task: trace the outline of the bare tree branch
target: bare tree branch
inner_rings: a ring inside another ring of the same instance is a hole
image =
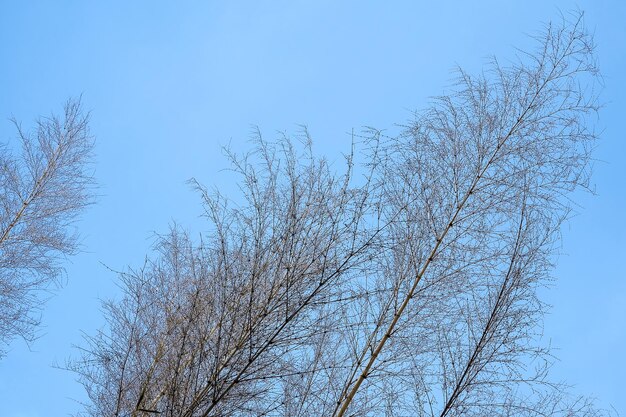
[[[495,60],[486,74],[475,78],[460,70],[455,88],[416,116],[398,137],[387,137],[373,129],[354,139],[344,172],[315,156],[306,129],[299,144],[285,136],[274,142],[264,140],[257,131],[252,152],[242,155],[227,153],[240,180],[241,197],[232,201],[193,182],[202,197],[211,230],[195,240],[177,227],[158,239],[154,254],[141,269],[121,274],[125,295],[120,302],[106,304],[109,327],[91,338],[81,360],[71,363],[91,397],[85,413],[92,416],[143,416],[157,413],[169,416],[481,416],[485,415],[548,416],[603,415],[589,399],[568,397],[564,385],[549,381],[550,349],[540,346],[541,320],[546,309],[536,290],[549,281],[560,226],[571,208],[570,193],[588,186],[591,149],[596,138],[588,120],[598,108],[592,87],[598,74],[594,61],[592,39],[585,33],[581,15],[558,26],[548,26],[535,52],[521,54],[520,62],[504,68]]]
[[[33,341],[35,327],[38,323],[37,313],[42,302],[42,291],[52,289],[51,285],[59,285],[58,279],[62,271],[59,260],[77,251],[76,234],[72,233],[71,226],[78,215],[92,200],[90,189],[93,183],[89,168],[93,145],[88,126],[88,115],[83,112],[79,100],[71,100],[66,103],[63,118],[54,117],[38,119],[36,130],[31,133],[24,131],[19,123],[14,119],[22,150],[18,156],[7,144],[0,148],[0,199],[1,203],[0,224],[0,314],[1,356],[14,336],[20,337],[27,341]]]

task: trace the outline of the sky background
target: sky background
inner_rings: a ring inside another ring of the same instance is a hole
[[[574,392],[597,396],[599,404],[626,414],[623,379],[626,374],[626,286],[624,260],[626,253],[626,150],[623,125],[626,111],[626,2],[620,0],[568,1],[407,1],[403,2],[337,1],[212,2],[206,1],[0,1],[0,143],[14,140],[17,134],[8,120],[13,115],[27,126],[38,116],[60,111],[66,98],[83,94],[83,104],[91,113],[91,130],[97,141],[95,169],[100,195],[97,203],[86,211],[79,225],[84,251],[67,262],[67,285],[45,305],[40,338],[29,348],[22,340],[15,340],[7,357],[0,361],[0,417],[66,416],[77,412],[85,395],[71,373],[51,367],[77,352],[71,346],[82,343],[82,333],[93,334],[103,323],[99,300],[117,295],[116,276],[103,265],[118,270],[141,264],[150,247],[155,232],[164,232],[173,220],[197,233],[204,229],[200,199],[185,182],[193,176],[206,185],[217,185],[226,195],[237,189],[220,149],[229,142],[235,150],[245,150],[254,124],[271,140],[280,131],[297,133],[299,124],[307,124],[318,152],[337,162],[350,145],[350,130],[370,126],[391,131],[451,84],[452,68],[457,64],[472,72],[480,71],[490,54],[503,59],[514,58],[514,48],[532,45],[527,35],[537,32],[548,19],[559,19],[559,10],[584,9],[587,26],[595,33],[598,57],[605,84],[598,127],[603,130],[596,154],[595,183],[598,196],[578,195],[579,213],[564,225],[562,254],[555,272],[558,282],[544,297],[554,306],[544,329],[559,358],[552,375],[576,385]]]

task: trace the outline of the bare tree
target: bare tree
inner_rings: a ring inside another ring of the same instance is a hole
[[[35,132],[25,132],[17,121],[13,120],[22,150],[16,155],[15,149],[7,144],[0,147],[0,202],[2,210],[0,214],[0,356],[4,355],[11,340],[18,336],[30,342],[35,336],[35,328],[38,323],[38,311],[47,291],[51,290],[60,283],[59,279],[63,271],[60,262],[65,256],[75,253],[77,249],[76,234],[70,228],[76,217],[91,200],[89,190],[93,180],[87,168],[90,162],[93,142],[88,129],[88,116],[83,113],[79,101],[71,100],[66,103],[62,119],[55,117],[38,119]]]
[[[273,144],[257,136],[255,149],[244,157],[228,154],[242,180],[243,202],[234,204],[198,185],[212,230],[196,241],[176,227],[156,241],[157,254],[140,269],[122,274],[123,299],[105,304],[109,326],[90,339],[81,359],[72,363],[91,399],[85,411],[92,416],[140,416],[157,414],[171,416],[414,416],[495,415],[546,416],[602,415],[588,399],[567,397],[563,385],[548,380],[549,350],[541,346],[538,334],[545,306],[537,297],[537,288],[548,281],[561,222],[569,215],[571,191],[587,187],[591,148],[596,137],[587,120],[597,109],[593,87],[597,75],[592,41],[583,28],[581,15],[556,27],[550,25],[537,39],[539,48],[508,67],[494,60],[488,72],[478,78],[461,71],[452,93],[438,98],[396,137],[386,137],[373,130],[352,148],[344,174],[337,175],[325,160],[314,157],[306,131],[303,152],[286,137]]]

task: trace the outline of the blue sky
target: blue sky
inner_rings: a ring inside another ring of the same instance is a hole
[[[28,125],[36,116],[58,110],[68,97],[83,94],[84,106],[92,111],[92,132],[97,138],[95,170],[101,196],[79,223],[84,251],[67,262],[67,284],[45,307],[40,338],[30,348],[18,340],[0,363],[0,417],[62,416],[77,412],[85,396],[71,373],[51,367],[55,363],[63,364],[82,340],[81,332],[92,333],[103,323],[98,299],[116,296],[116,276],[102,264],[117,269],[140,264],[149,250],[153,233],[166,230],[172,220],[197,232],[203,230],[200,201],[185,182],[193,176],[208,185],[217,184],[226,194],[235,188],[219,148],[230,142],[235,149],[245,149],[253,125],[258,125],[268,138],[278,131],[296,132],[299,124],[307,124],[318,149],[332,160],[348,149],[350,130],[368,126],[391,130],[449,85],[452,68],[458,64],[471,71],[479,71],[489,55],[512,59],[514,46],[529,46],[527,35],[541,29],[541,24],[572,8],[585,9],[587,26],[596,34],[598,60],[606,82],[601,101],[606,103],[597,126],[604,130],[598,146],[594,181],[598,196],[578,195],[579,213],[564,225],[562,252],[555,274],[559,281],[545,296],[554,307],[546,321],[545,334],[558,349],[554,376],[576,385],[576,392],[596,395],[600,404],[626,413],[623,384],[626,367],[626,283],[623,262],[626,251],[626,150],[622,130],[626,107],[626,3],[622,1],[443,1],[439,2],[301,1],[249,2],[165,1],[0,1],[0,142],[12,140],[16,135],[7,118],[14,116]]]

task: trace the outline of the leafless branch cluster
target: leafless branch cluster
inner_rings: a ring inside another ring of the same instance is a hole
[[[62,258],[75,252],[77,248],[76,237],[70,226],[80,212],[91,200],[90,188],[92,184],[92,177],[87,170],[91,157],[93,142],[88,129],[88,116],[83,113],[79,101],[67,101],[63,118],[52,117],[39,119],[35,131],[27,132],[14,120],[22,150],[16,155],[15,149],[7,144],[0,146],[0,357],[4,354],[9,342],[16,336],[31,342],[35,335],[34,330],[38,322],[38,310],[45,292],[58,284],[62,269],[59,262]]]
[[[537,297],[537,288],[548,281],[560,225],[569,213],[571,191],[587,187],[591,149],[596,138],[587,121],[597,108],[592,86],[598,74],[593,58],[593,45],[579,17],[559,27],[549,26],[538,39],[539,48],[508,67],[494,61],[485,75],[475,78],[461,70],[454,90],[417,115],[400,136],[389,138],[372,131],[347,158],[347,170],[338,176],[325,160],[315,158],[307,135],[301,147],[286,138],[273,143],[258,137],[253,151],[243,156],[228,154],[240,179],[244,202],[235,204],[197,185],[212,229],[196,242],[177,227],[158,239],[156,253],[142,268],[122,274],[123,300],[105,304],[109,326],[90,339],[81,359],[72,363],[91,399],[85,413],[94,416],[363,416],[549,416],[601,415],[586,398],[568,398],[561,385],[548,381],[549,351],[539,345],[540,325],[546,307]]]

